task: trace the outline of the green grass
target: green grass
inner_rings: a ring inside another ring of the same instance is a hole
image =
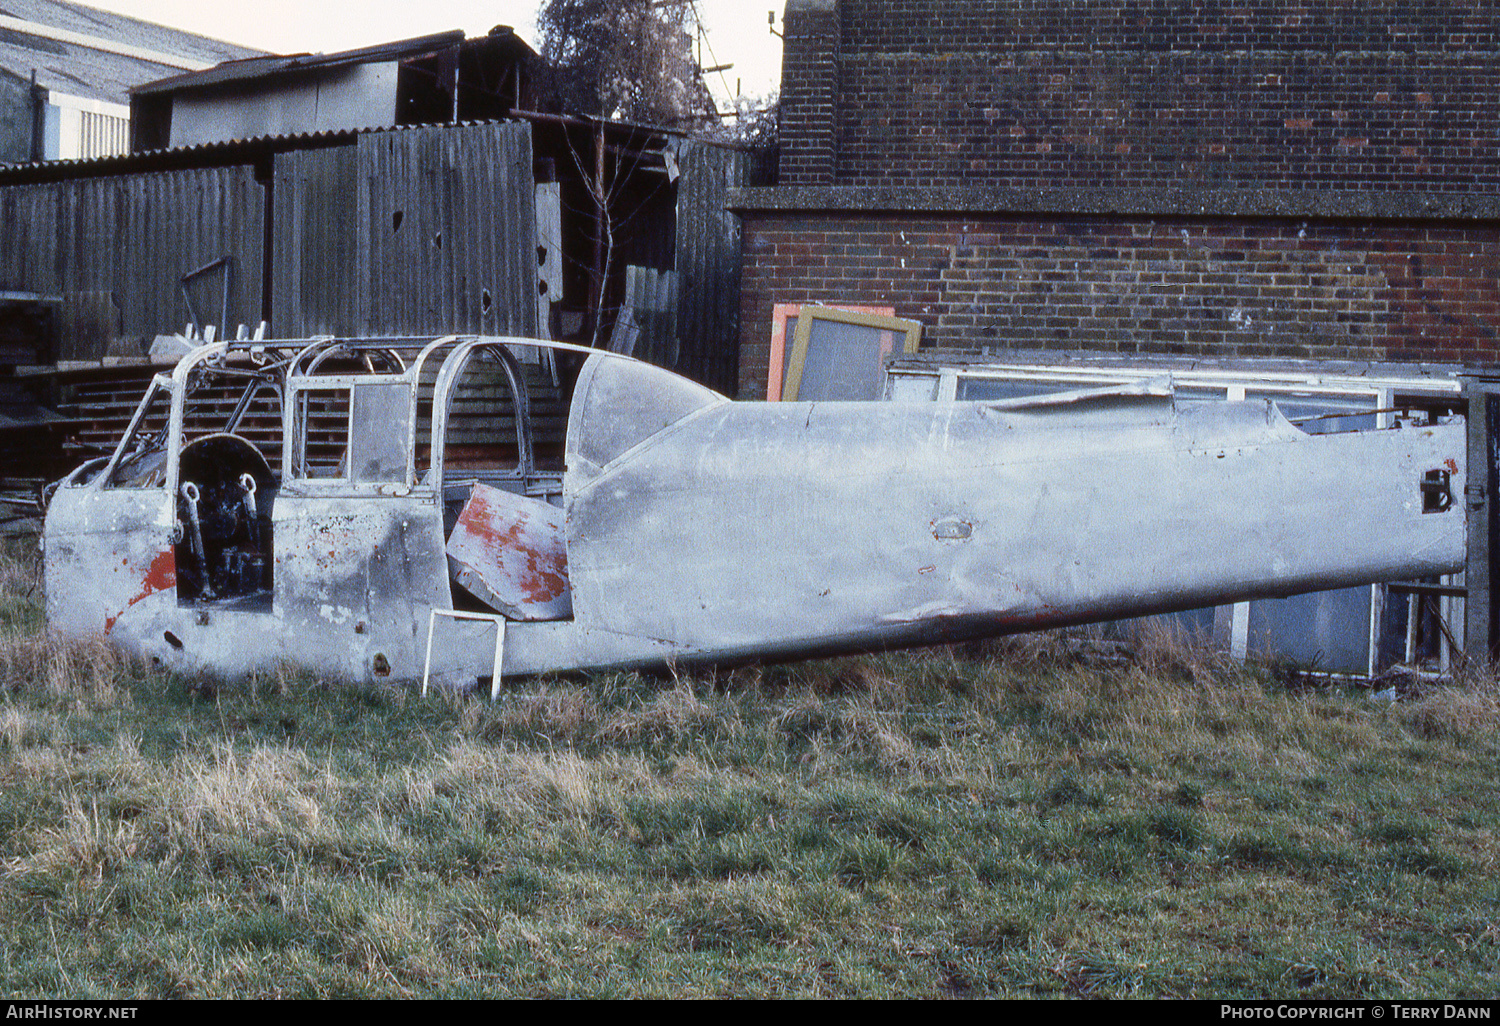
[[[1491,997],[1500,967],[1500,709],[1492,683],[1435,690],[1421,700],[1377,705],[1356,691],[1288,692],[1269,675],[1152,638],[1130,662],[1090,667],[1043,639],[1007,645],[821,662],[661,680],[626,674],[584,681],[522,682],[499,700],[337,686],[291,672],[210,690],[122,663],[100,646],[47,643],[27,568],[12,556],[0,572],[0,991],[10,998],[311,997]]]

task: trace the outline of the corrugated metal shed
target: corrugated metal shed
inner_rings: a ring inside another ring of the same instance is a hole
[[[0,228],[8,242],[0,250],[0,286],[63,296],[65,321],[71,317],[77,329],[64,332],[58,361],[99,360],[109,336],[143,339],[182,328],[190,317],[177,283],[182,276],[226,255],[235,261],[228,307],[231,323],[256,324],[261,318],[261,284],[265,215],[264,193],[249,167],[190,170],[0,188]],[[196,301],[210,323],[219,320],[219,277],[197,284]],[[97,324],[111,305],[117,313],[118,324]]]
[[[676,267],[679,293],[677,326],[680,342],[675,370],[730,396],[737,389],[741,231],[740,220],[726,209],[728,190],[743,186],[749,179],[750,154],[716,145],[684,144],[678,159],[682,174],[678,182]]]
[[[455,126],[364,134],[354,147],[278,154],[275,160],[274,248],[271,331],[281,337],[359,333],[377,335],[484,333],[528,335],[536,333],[535,211],[530,128],[523,123]]]
[[[360,330],[373,336],[448,332],[535,335],[537,331],[534,180],[530,126],[521,122],[444,127],[365,135],[358,142],[358,222],[361,227],[356,263]]]
[[[0,228],[9,242],[0,255],[0,288],[70,296],[69,340],[59,360],[96,360],[107,354],[108,338],[144,339],[180,328],[190,318],[176,283],[182,275],[228,254],[236,263],[228,329],[267,318],[271,335],[538,334],[533,126],[525,122],[492,122],[267,140],[251,165],[107,175],[102,162],[75,165],[76,179],[0,186]],[[725,209],[726,193],[747,181],[750,159],[741,151],[710,145],[676,144],[679,176],[673,189],[659,170],[661,200],[646,204],[633,197],[625,208],[634,215],[611,265],[623,282],[627,265],[677,266],[677,345],[668,338],[641,354],[728,393],[736,382],[740,227]],[[210,275],[195,286],[195,303],[207,323],[219,320],[218,277]],[[213,148],[152,156],[150,160],[222,158],[235,150]],[[105,329],[88,325],[113,304],[119,308],[119,323]]]

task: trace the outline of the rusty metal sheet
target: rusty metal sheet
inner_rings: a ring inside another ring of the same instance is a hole
[[[447,543],[446,554],[457,564],[453,579],[472,595],[513,620],[558,620],[572,616],[571,591],[568,580],[564,510],[545,502],[476,483]]]

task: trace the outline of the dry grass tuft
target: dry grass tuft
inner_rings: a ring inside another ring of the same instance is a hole
[[[90,885],[99,884],[107,874],[122,867],[136,852],[138,845],[136,824],[111,818],[92,803],[86,807],[77,794],[69,794],[64,800],[63,816],[60,823],[40,829],[29,839],[28,856],[6,860],[2,868],[6,876],[23,876],[33,874],[60,874]]]
[[[22,597],[33,595],[39,590],[42,577],[42,562],[40,548],[33,542],[26,542],[19,539],[7,539],[0,547],[0,594]]]
[[[48,633],[34,636],[7,636],[0,639],[0,685],[10,690],[40,691],[55,698],[88,698],[93,705],[112,706],[125,696],[118,683],[124,661],[101,636],[78,640]]]
[[[928,768],[929,760],[920,758],[918,749],[893,716],[885,714],[879,709],[857,702],[838,711],[836,720],[840,751],[868,756],[883,772],[918,771]]]
[[[402,802],[410,807],[425,808],[442,796],[461,796],[484,805],[486,812],[512,824],[537,825],[555,821],[586,822],[602,811],[612,810],[622,795],[657,788],[652,772],[638,759],[622,756],[588,759],[571,750],[543,752],[514,751],[463,739],[449,747],[433,764],[408,771],[403,787]]]
[[[1494,682],[1482,682],[1463,687],[1446,687],[1435,689],[1410,705],[1396,707],[1395,712],[1415,734],[1430,740],[1442,739],[1464,741],[1500,732],[1500,689]]]
[[[0,708],[0,742],[12,749],[19,748],[38,737],[33,717],[21,709],[11,705]]]
[[[872,708],[881,709],[902,709],[908,704],[909,696],[907,685],[891,672],[889,658],[874,656],[852,660],[844,686],[845,691],[858,697]],[[919,664],[925,659],[939,658],[946,664],[951,662],[953,655],[944,649],[940,654],[921,653],[913,658]]]
[[[1013,670],[1062,665],[1071,660],[1075,636],[1080,631],[1054,630],[1016,634],[963,646],[970,658],[979,657],[1000,663]]]
[[[609,743],[631,744],[646,741],[667,741],[677,739],[715,724],[719,716],[715,709],[697,696],[690,679],[680,678],[672,689],[663,691],[646,707],[620,710],[602,724],[599,733],[600,739]]]
[[[203,850],[215,834],[249,838],[315,830],[322,819],[322,810],[313,795],[323,788],[311,778],[312,765],[306,754],[296,749],[261,744],[243,753],[233,743],[221,743],[202,753],[188,753],[180,756],[169,779],[162,812],[167,821],[167,828],[193,849]]]
[[[1242,680],[1244,675],[1243,667],[1224,651],[1180,621],[1162,617],[1150,617],[1134,622],[1132,632],[1133,660],[1143,673],[1156,678],[1189,682],[1200,687],[1219,685],[1231,680]]]
[[[555,744],[564,745],[578,742],[598,729],[602,716],[597,700],[585,689],[576,686],[552,685],[537,694],[506,696],[497,712],[484,719],[483,732],[490,737],[509,737],[521,733],[532,734]]]

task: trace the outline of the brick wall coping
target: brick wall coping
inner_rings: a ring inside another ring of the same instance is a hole
[[[737,213],[778,212],[821,213],[900,213],[956,215],[1011,214],[1250,217],[1413,221],[1500,221],[1500,195],[1474,195],[1401,191],[1138,189],[875,188],[843,186],[786,186],[730,189],[728,208]]]

